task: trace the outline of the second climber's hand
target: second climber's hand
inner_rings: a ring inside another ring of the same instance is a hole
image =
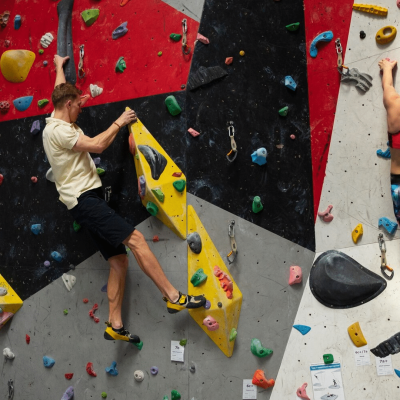
[[[56,68],[56,70],[63,67],[65,64],[70,58],[69,56],[64,57],[58,56],[60,55],[55,55],[53,61]]]
[[[138,119],[134,110],[127,110],[120,116],[116,122],[122,127],[136,121]]]

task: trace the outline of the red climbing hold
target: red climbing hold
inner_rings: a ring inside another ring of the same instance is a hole
[[[158,235],[154,235],[153,238],[153,242],[159,242],[159,236]]]
[[[172,176],[177,177],[181,177],[182,176],[182,172],[174,172],[172,175]]]
[[[95,377],[98,375],[94,372],[93,368],[93,364],[92,362],[88,362],[86,368],[87,373],[92,376]]]
[[[135,152],[136,148],[135,143],[133,137],[133,136],[131,133],[129,136],[129,150],[133,156],[134,154],[135,156]]]
[[[1,173],[0,176],[0,187],[3,182],[4,178],[4,177]]]
[[[120,7],[121,5],[121,7],[126,5],[129,1],[130,0],[121,0]]]
[[[232,64],[233,60],[233,57],[227,57],[225,61],[225,64],[228,65]]]
[[[71,380],[73,376],[73,373],[67,373],[66,372],[65,377],[67,380]]]
[[[85,304],[89,302],[90,301],[86,298],[84,298],[83,301]]]
[[[37,183],[38,180],[37,177],[33,176],[32,175],[31,180],[33,183]]]
[[[95,316],[94,313],[98,308],[98,304],[96,303],[95,303],[91,310],[89,312],[89,316],[94,319],[95,323],[97,323],[101,320]]]
[[[10,107],[10,105],[8,101],[0,101],[0,112],[4,114],[7,113]]]
[[[219,267],[218,266],[214,266],[214,275],[219,279],[221,288],[226,292],[227,299],[231,299],[233,295],[232,293],[233,291],[233,284],[230,278],[225,272],[221,271]]]
[[[26,343],[29,344],[30,342],[30,337],[27,333],[26,335]]]

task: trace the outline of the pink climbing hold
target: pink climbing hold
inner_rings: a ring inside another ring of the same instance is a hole
[[[289,285],[293,285],[296,284],[301,283],[302,279],[302,272],[301,267],[297,266],[291,266],[290,268]]]
[[[306,392],[307,383],[304,383],[302,386],[297,389],[296,395],[300,398],[304,400],[310,400]]]
[[[290,137],[293,141],[296,137],[294,134],[291,134]]]
[[[10,105],[8,101],[0,101],[0,112],[4,114],[7,113],[10,107]]]
[[[213,331],[217,330],[219,327],[219,325],[217,321],[211,316],[207,316],[203,321],[203,323],[207,328],[208,330]]]
[[[233,57],[227,57],[225,61],[225,64],[228,65],[232,64],[233,62]]]
[[[152,242],[159,242],[159,240],[160,240],[158,235],[154,235],[152,240],[154,241]]]
[[[214,266],[214,275],[219,279],[221,287],[226,293],[228,299],[231,299],[233,295],[233,284],[230,278],[226,273],[222,272],[218,266]]]
[[[189,128],[188,131],[193,137],[196,137],[200,135],[201,134],[192,128]]]
[[[32,175],[31,180],[33,183],[37,183],[38,180],[37,177],[33,176]]]
[[[174,172],[172,175],[172,176],[177,177],[181,177],[182,176],[182,172]]]
[[[208,44],[210,43],[208,38],[207,38],[199,33],[197,35],[197,40],[204,44]]]
[[[326,210],[322,212],[318,212],[318,216],[319,216],[326,222],[330,222],[332,221],[334,217],[331,213],[331,211],[333,207],[332,205],[328,205],[327,209]]]
[[[400,8],[400,0],[396,0],[398,1],[396,3],[398,8]]]
[[[97,309],[98,311],[98,305],[99,304],[95,303],[91,310],[89,312],[89,316],[94,319],[95,323],[99,323],[100,319],[95,316],[94,314]]]

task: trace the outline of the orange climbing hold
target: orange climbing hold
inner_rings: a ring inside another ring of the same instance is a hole
[[[219,279],[221,287],[226,293],[228,299],[232,299],[233,285],[233,284],[230,278],[227,274],[220,270],[219,266],[215,266],[214,269],[214,275]]]
[[[261,370],[256,370],[253,376],[252,382],[253,384],[262,388],[266,389],[270,387],[273,387],[275,383],[275,380],[273,379],[268,380],[265,376],[264,372]]]
[[[121,7],[126,5],[129,1],[130,0],[121,0],[120,7],[121,5]]]

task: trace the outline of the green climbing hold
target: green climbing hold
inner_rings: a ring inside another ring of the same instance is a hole
[[[39,108],[43,108],[45,106],[49,103],[49,100],[47,99],[41,99],[43,100],[39,100],[38,103]]]
[[[191,283],[196,287],[200,285],[202,283],[206,281],[207,277],[202,268],[200,268],[194,273],[190,280]]]
[[[172,94],[165,99],[165,103],[171,115],[175,116],[181,113],[182,110],[178,103],[176,99]]]
[[[179,192],[183,192],[185,188],[186,184],[186,181],[184,179],[180,179],[173,182],[173,185],[175,189]]]
[[[102,398],[107,398],[107,393],[106,392],[102,392],[101,394]]]
[[[273,350],[269,349],[263,347],[261,342],[259,339],[253,338],[251,341],[251,350],[252,354],[258,357],[264,357],[273,353]]]
[[[88,27],[92,25],[97,19],[99,15],[99,9],[89,9],[82,12],[81,15],[85,23]]]
[[[149,201],[146,206],[147,211],[153,216],[156,216],[158,212],[158,208],[157,205],[156,205],[150,201]]]
[[[171,391],[171,396],[172,400],[177,400],[181,399],[181,395],[178,391],[174,390]]]
[[[181,34],[171,33],[170,35],[170,39],[177,42],[182,38],[182,35]]]
[[[168,397],[169,396],[165,396],[164,395],[163,400],[169,400]]]
[[[333,355],[331,354],[325,354],[324,353],[323,358],[325,364],[329,364],[333,363],[334,359]]]
[[[117,62],[116,64],[115,71],[118,72],[123,73],[126,68],[126,63],[124,59],[124,57],[120,57]]]
[[[132,343],[140,350],[142,350],[143,346],[143,341],[138,342],[140,343]]]
[[[156,189],[151,189],[151,190],[155,196],[159,201],[163,203],[165,199],[165,195],[164,194],[161,190],[160,188],[154,188]]]
[[[97,173],[99,176],[103,176],[105,174],[105,170],[101,168],[96,168]]]
[[[259,196],[255,196],[253,200],[252,206],[252,210],[254,213],[258,213],[258,212],[262,211],[263,207],[263,206],[261,202],[261,198]]]
[[[73,228],[75,232],[77,232],[81,229],[81,225],[75,221],[73,223]]]
[[[288,25],[286,25],[286,28],[290,31],[295,31],[299,29],[300,24],[298,21],[297,23],[293,23]]]
[[[182,346],[185,346],[187,343],[187,339],[181,339],[179,343],[181,347]]]
[[[44,55],[44,50],[42,49],[40,49],[39,48],[38,53],[42,55],[43,53]]]
[[[138,161],[139,159],[139,154],[136,154],[135,157]]]
[[[161,52],[163,51],[159,51],[157,55],[160,57],[160,55],[161,57],[163,53]]]
[[[287,116],[288,112],[288,108],[290,107],[286,106],[284,107],[278,111],[279,115],[282,116]]]
[[[232,328],[230,332],[229,339],[229,341],[231,341],[235,340],[237,335],[237,331],[236,328]]]
[[[66,309],[63,310],[64,315],[68,315],[68,310]]]

